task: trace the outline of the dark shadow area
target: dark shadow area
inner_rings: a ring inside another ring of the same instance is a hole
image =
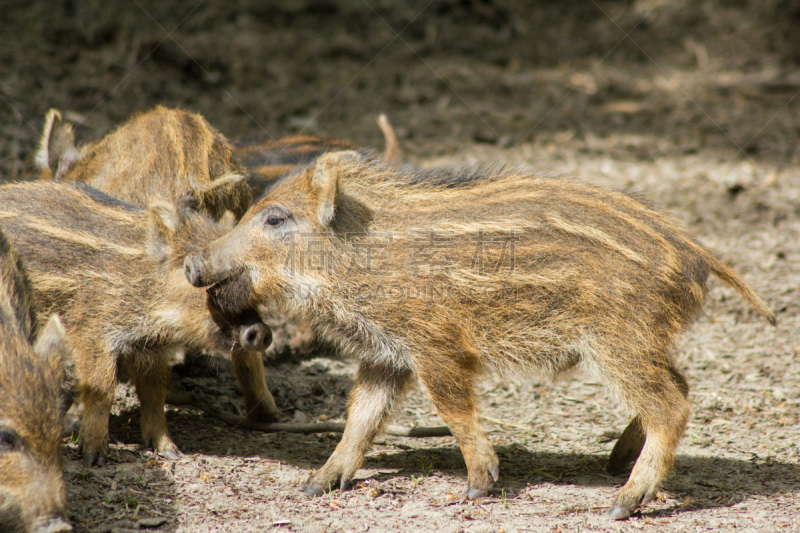
[[[571,143],[590,153],[598,149],[596,139],[619,135],[629,139],[613,149],[615,158],[651,161],[667,153],[690,154],[716,149],[743,159],[797,161],[797,133],[792,121],[799,105],[800,80],[795,71],[800,55],[800,6],[793,0],[762,2],[650,2],[618,1],[517,2],[481,0],[390,2],[226,2],[210,0],[195,5],[181,2],[26,2],[14,0],[4,3],[0,76],[0,178],[8,180],[32,174],[32,159],[45,111],[54,106],[63,109],[78,126],[78,139],[95,140],[129,116],[160,103],[198,111],[230,138],[267,133],[276,137],[301,132],[346,139],[377,148],[383,143],[374,118],[383,111],[394,121],[401,143],[412,153],[427,156],[453,152],[467,142],[513,147],[522,142]]]
[[[76,531],[109,531],[113,528],[127,529],[156,528],[160,531],[176,531],[179,514],[174,502],[176,497],[174,471],[175,465],[141,446],[140,411],[133,389],[129,390],[125,408],[110,417],[109,430],[112,445],[106,466],[88,468],[84,466],[74,440],[63,447],[66,462],[65,477],[68,486],[69,518]],[[222,456],[262,454],[263,449],[284,450],[296,457],[297,448],[307,448],[309,466],[318,455],[323,458],[329,452],[324,443],[334,441],[326,436],[276,435],[267,436],[276,443],[266,446],[253,442],[259,439],[258,433],[225,427],[221,421],[205,416],[195,409],[181,408],[168,410],[167,419],[171,435],[186,457],[203,452]],[[299,365],[286,363],[266,368],[268,382],[285,420],[316,420],[321,416],[343,416],[346,410],[346,396],[353,383],[349,377],[329,373],[329,367],[337,363],[331,359]],[[244,406],[236,379],[232,374],[230,361],[224,358],[199,355],[186,362],[173,366],[172,391],[203,389],[221,409],[244,415]]]
[[[800,487],[796,465],[774,461],[753,461],[678,455],[673,473],[663,487],[675,505],[667,509],[646,508],[641,514],[646,517],[667,516],[678,512],[731,506],[753,496],[766,496],[793,491]],[[175,440],[187,455],[197,453],[209,456],[257,456],[307,470],[321,468],[340,440],[340,435],[259,434],[237,429],[214,427],[216,422],[200,416],[183,417],[175,416],[169,421]],[[535,452],[518,444],[494,446],[500,462],[500,478],[489,497],[500,498],[504,492],[508,498],[522,497],[526,489],[544,483],[590,487],[621,487],[629,474],[613,477],[604,472],[608,456],[601,454]],[[395,447],[368,456],[362,468],[379,471],[373,475],[357,474],[354,484],[370,479],[383,483],[393,479],[426,476],[455,476],[466,482],[466,467],[461,453],[452,438],[447,438],[451,445],[442,449],[440,439],[425,439],[414,450],[388,437],[382,436],[377,439],[382,448]],[[576,513],[589,510],[575,508]],[[219,438],[221,432],[226,432],[225,438]],[[434,448],[425,447],[428,441]]]
[[[139,409],[134,405],[111,417],[110,429],[113,446],[107,467],[83,469],[74,445],[67,447],[67,478],[70,489],[70,518],[78,531],[92,531],[104,526],[130,527],[143,517],[167,520],[159,528],[174,531],[181,516],[173,505],[175,481],[171,473],[174,466],[139,446]],[[790,493],[799,488],[797,465],[766,459],[740,460],[679,455],[673,473],[663,487],[668,499],[637,512],[637,516],[656,519],[700,509],[726,508],[753,497]],[[169,408],[167,417],[172,437],[192,465],[202,468],[205,458],[213,462],[223,458],[241,458],[296,467],[295,475],[304,477],[304,471],[321,468],[340,440],[340,434],[303,435],[282,433],[266,434],[227,426],[193,408]],[[525,498],[527,491],[541,485],[617,488],[626,482],[628,473],[614,477],[605,473],[606,454],[537,452],[534,445],[526,447],[516,443],[496,446],[501,475],[488,499]],[[457,477],[462,483],[467,479],[463,456],[451,437],[443,447],[440,439],[416,440],[413,448],[392,437],[380,436],[376,442],[376,451],[367,458],[360,473],[353,483],[367,482],[391,493],[396,483],[406,486],[415,479],[431,476]],[[268,381],[285,418],[312,422],[321,415],[342,417],[346,409],[346,395],[353,383],[348,376],[330,372],[337,369],[335,360],[317,359],[299,365],[283,364],[267,369]],[[173,390],[200,388],[226,409],[241,412],[242,401],[225,359],[205,357],[173,367]],[[597,508],[586,508],[562,502],[562,513],[596,512]],[[293,485],[283,482],[282,490],[294,491]],[[143,508],[134,514],[137,504]]]
[[[268,361],[265,365],[266,382],[285,421],[307,421],[318,420],[321,415],[325,418],[342,417],[346,414],[347,399],[353,383],[349,376],[330,372],[343,365],[334,358],[293,358],[286,362],[276,362]],[[171,380],[171,392],[191,391],[198,388],[214,398],[214,402],[219,409],[242,416],[246,415],[237,380],[233,374],[230,360],[220,357],[200,356],[173,366]]]
[[[107,464],[102,467],[85,467],[75,444],[62,447],[65,458],[65,479],[67,483],[68,516],[75,531],[110,531],[114,528],[129,530],[144,528],[154,528],[160,531],[175,531],[178,527],[178,510],[175,504],[176,496],[175,481],[171,471],[173,466],[135,444],[112,446]],[[112,432],[120,434],[119,417],[115,417],[118,423]],[[132,440],[125,437],[124,442],[137,442],[139,438]]]
[[[679,504],[668,509],[644,510],[643,516],[659,517],[694,509],[728,507],[752,496],[766,496],[799,488],[797,465],[768,460],[741,460],[678,455],[673,474],[663,487]],[[320,468],[341,439],[339,434],[300,435],[280,433],[266,434],[222,426],[221,422],[192,409],[168,411],[168,421],[173,438],[186,455],[261,457],[298,467],[303,470]],[[501,467],[501,477],[489,497],[498,497],[504,492],[509,498],[518,497],[528,487],[542,483],[599,487],[618,487],[626,482],[629,472],[619,476],[609,476],[605,471],[608,456],[594,454],[538,452],[516,444],[495,446]],[[281,365],[267,371],[279,407],[288,419],[291,412],[305,414],[310,421],[327,412],[338,412],[341,417],[346,410],[346,393],[352,384],[349,378],[339,375],[331,375],[325,365],[317,360],[303,366]],[[382,435],[376,442],[382,450],[367,457],[362,468],[380,471],[376,475],[366,478],[358,476],[355,483],[369,478],[382,483],[392,478],[442,474],[466,479],[466,469],[462,455],[452,438],[448,447],[440,447],[442,441],[430,439],[418,441],[420,448],[412,448]],[[225,407],[241,405],[232,375],[227,371],[224,359],[208,358],[190,365],[177,366],[173,372],[176,387],[201,386]],[[136,454],[144,455],[149,453],[135,447],[139,440],[138,409],[134,408],[111,417],[111,438],[136,451],[124,450],[111,459],[111,464],[123,464]],[[161,475],[162,485],[169,485],[168,475]]]
[[[172,502],[175,482],[170,472],[170,463],[139,447],[138,408],[111,417],[112,440],[123,446],[114,446],[107,467],[84,469],[74,448],[68,450],[66,475],[69,483],[70,518],[78,531],[89,531],[106,524],[122,527],[130,526],[143,517],[168,519],[159,529],[175,531],[177,511]],[[726,508],[753,497],[768,496],[795,491],[799,485],[796,465],[777,461],[724,459],[679,455],[673,473],[663,487],[669,498],[667,502],[638,511],[635,515],[647,518],[665,517],[700,509]],[[222,457],[260,458],[268,463],[286,464],[298,468],[301,478],[304,471],[321,468],[341,438],[339,434],[308,435],[266,434],[220,426],[218,421],[196,412],[172,410],[167,413],[172,437],[187,457]],[[500,462],[500,478],[487,499],[524,498],[527,490],[543,484],[614,488],[625,484],[628,473],[614,478],[605,473],[606,454],[536,452],[517,444],[494,446]],[[453,440],[444,448],[440,439],[419,440],[419,448],[412,448],[383,435],[376,441],[382,450],[367,457],[362,468],[378,472],[357,474],[354,486],[367,480],[391,493],[394,483],[422,477],[456,477],[465,484],[466,468],[461,453]],[[595,512],[590,508],[571,507],[564,501],[553,511],[576,513]],[[131,516],[136,504],[143,505],[138,516]],[[299,492],[299,488],[285,483],[284,490]]]
[[[643,516],[659,516],[696,509],[728,507],[752,496],[766,496],[800,488],[796,465],[777,462],[760,462],[679,455],[673,473],[662,488],[674,498],[682,502],[677,508],[666,510],[644,510]],[[529,450],[518,444],[495,446],[500,463],[500,478],[493,488],[490,497],[501,497],[503,490],[509,498],[518,497],[527,488],[543,483],[597,487],[620,487],[626,482],[629,472],[614,478],[605,473],[606,455],[538,452]],[[378,469],[401,469],[399,475],[422,475],[426,470],[466,479],[466,469],[460,451],[454,443],[449,449],[421,449],[392,452],[369,457],[363,468]],[[377,478],[384,481],[386,475]]]

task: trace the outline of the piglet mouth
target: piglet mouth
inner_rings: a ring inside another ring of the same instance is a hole
[[[213,297],[218,294],[223,293],[228,287],[231,282],[232,275],[227,277],[219,280],[210,285],[204,285],[200,287],[206,287],[206,292]]]
[[[244,272],[239,272],[217,282],[206,289],[208,306],[212,311],[212,315],[232,339],[236,343],[246,350],[257,351],[261,352],[267,349],[272,341],[272,333],[269,327],[263,322],[255,309],[251,304],[252,287],[250,279]]]
[[[252,293],[252,284],[250,278],[242,271],[230,274],[226,277],[217,281],[206,288],[206,292],[208,296],[209,304],[227,314],[237,315],[252,309],[251,299]]]

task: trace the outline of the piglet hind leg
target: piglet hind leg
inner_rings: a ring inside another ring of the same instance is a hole
[[[258,422],[276,422],[280,420],[280,414],[273,397],[266,385],[263,362],[260,353],[251,350],[237,349],[232,352],[231,356],[234,372],[241,387],[244,398],[247,419]]]
[[[402,395],[411,375],[410,370],[401,370],[385,366],[362,363],[357,373],[355,386],[349,397],[348,418],[342,439],[325,465],[309,478],[302,487],[306,494],[317,496],[337,487],[346,489],[363,461],[366,453],[391,413],[395,403]]]
[[[455,437],[464,457],[468,471],[467,488],[461,495],[473,499],[485,496],[499,476],[499,461],[485,432],[481,429],[475,394],[475,385],[478,377],[477,373],[478,365],[477,358],[457,352],[452,358],[427,358],[419,364],[418,372],[421,380],[427,389],[438,412]]]
[[[134,383],[141,407],[141,428],[144,445],[151,447],[155,451],[160,453],[169,459],[176,459],[180,457],[180,451],[169,436],[164,408],[169,384],[169,370],[167,358],[160,354],[151,358],[150,364],[143,368],[136,369],[133,376]]]
[[[109,444],[109,419],[117,385],[116,368],[111,357],[98,346],[94,339],[87,339],[76,337],[73,344],[84,348],[75,359],[78,381],[77,387],[79,402],[83,405],[79,426],[79,452],[86,466],[98,465],[103,466],[107,461]]]
[[[619,520],[628,518],[639,506],[647,503],[654,499],[661,485],[668,475],[674,463],[676,449],[687,423],[689,414],[688,387],[685,380],[676,369],[669,365],[667,368],[661,367],[658,373],[638,383],[627,383],[628,388],[620,390],[636,391],[631,397],[647,400],[637,405],[635,401],[628,401],[630,407],[638,411],[636,419],[644,436],[644,444],[627,482],[618,492],[607,515],[609,519]],[[638,443],[638,438],[632,436],[629,442]]]
[[[95,387],[89,384],[82,384],[80,398],[83,407],[79,428],[79,452],[86,466],[104,466],[107,460],[109,443],[108,425],[114,396],[114,389],[108,390],[107,386]]]
[[[645,436],[640,417],[636,416],[632,420],[622,433],[614,447],[610,455],[608,465],[606,470],[609,474],[614,476],[622,474],[630,464],[638,458],[641,452],[645,442]]]

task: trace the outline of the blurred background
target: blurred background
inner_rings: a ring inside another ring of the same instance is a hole
[[[17,180],[33,173],[33,156],[46,109],[57,106],[78,124],[78,141],[97,139],[132,114],[162,104],[199,112],[230,138],[264,132],[277,136],[301,133],[341,138],[380,149],[383,141],[374,117],[385,111],[397,130],[405,153],[413,159],[445,156],[485,145],[507,150],[521,160],[536,164],[535,149],[596,151],[601,148],[620,158],[647,160],[670,154],[713,153],[724,162],[753,160],[800,164],[800,98],[800,0],[559,0],[555,1],[487,0],[323,0],[191,0],[187,1],[3,0],[0,18],[0,180]]]

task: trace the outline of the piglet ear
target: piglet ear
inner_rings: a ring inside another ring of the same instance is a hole
[[[342,168],[347,160],[359,155],[351,150],[324,154],[317,161],[311,181],[312,192],[317,196],[318,204],[318,215],[320,223],[324,226],[328,226],[334,221],[336,206],[336,200]]]
[[[74,361],[72,357],[72,350],[67,339],[67,333],[62,325],[58,315],[52,315],[40,332],[33,346],[33,352],[43,360],[57,380],[62,383],[62,388],[66,392],[73,389],[77,382],[75,375]]]
[[[53,179],[62,179],[80,158],[80,153],[75,146],[73,124],[63,121],[61,113],[55,109],[50,109],[47,114],[39,149],[36,155],[36,163],[39,168],[45,171],[49,170]]]
[[[149,204],[147,210],[150,227],[150,240],[149,245],[151,254],[161,259],[166,258],[171,252],[171,246],[175,235],[183,222],[181,215],[173,204],[166,202],[157,202]]]
[[[66,338],[66,333],[57,314],[53,314],[49,319],[46,325],[40,332],[34,344],[34,352],[41,357],[49,357],[54,356],[61,357],[68,355],[69,349]]]
[[[60,384],[61,391],[64,401],[62,405],[65,411],[71,401],[77,386],[77,376],[73,354],[67,339],[66,333],[57,314],[53,314],[39,334],[33,346],[34,353],[43,360],[44,364],[48,367],[51,373]]]

